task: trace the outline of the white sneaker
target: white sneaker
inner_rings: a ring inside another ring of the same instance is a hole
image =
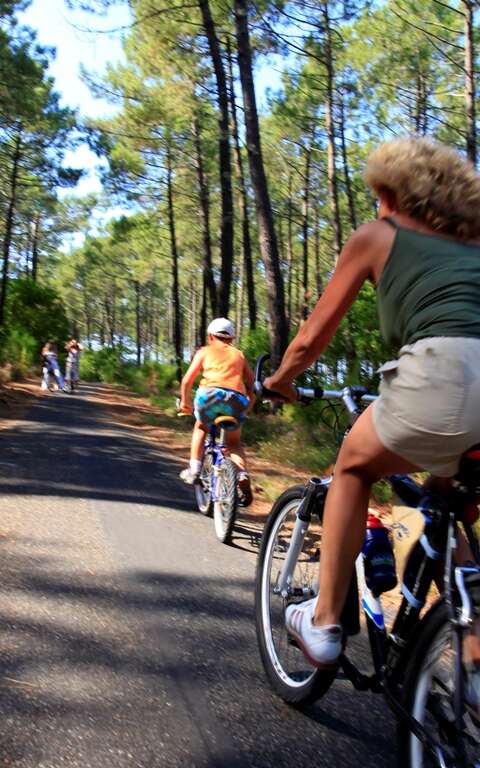
[[[199,481],[199,475],[192,472],[191,468],[188,467],[180,472],[180,478],[187,484],[192,485]]]
[[[294,637],[302,651],[311,664],[318,667],[332,666],[336,664],[342,651],[342,629],[340,625],[315,626],[312,621],[316,601],[316,597],[299,604],[290,604],[285,611],[285,621],[288,632]]]

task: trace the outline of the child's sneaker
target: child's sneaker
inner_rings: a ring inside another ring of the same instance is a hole
[[[298,604],[293,603],[287,606],[285,613],[285,622],[287,630],[297,642],[302,651],[311,664],[317,667],[326,667],[335,665],[342,651],[342,629],[340,625],[315,626],[312,621],[317,597]]]
[[[253,496],[249,476],[247,472],[239,472],[238,475],[237,485],[238,487],[238,497],[239,506],[243,507],[247,507],[251,504],[253,500]]]
[[[199,482],[199,475],[193,472],[190,467],[188,467],[180,472],[180,478],[187,484],[192,485]]]

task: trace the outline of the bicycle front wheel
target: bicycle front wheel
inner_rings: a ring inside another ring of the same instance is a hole
[[[229,543],[232,534],[236,516],[237,504],[237,474],[235,465],[230,459],[225,458],[218,468],[218,473],[216,477],[216,486],[215,493],[216,499],[214,503],[214,519],[215,531],[218,539],[223,543]]]
[[[450,620],[447,606],[442,599],[425,616],[415,642],[415,646],[406,675],[404,689],[405,704],[408,712],[422,725],[428,735],[447,750],[446,765],[467,768],[477,768],[480,764],[480,707],[478,697],[478,683],[476,699],[472,669],[465,654],[462,665],[464,694],[462,708],[462,724],[460,729],[456,726],[454,702],[456,679],[457,650],[454,637],[455,629]],[[406,724],[400,723],[398,738],[399,767],[406,768],[435,768],[441,764],[411,732]],[[480,617],[480,586],[472,594],[476,615]],[[468,630],[463,633],[462,649],[468,648]],[[448,757],[448,750],[454,753],[454,757]]]
[[[196,504],[199,511],[202,514],[206,516],[211,516],[213,508],[213,504],[211,490],[211,478],[213,462],[211,453],[206,450],[200,475],[199,482],[194,484],[194,491]]]
[[[326,693],[336,676],[336,669],[320,670],[310,664],[288,633],[285,626],[285,607],[292,602],[302,602],[315,596],[318,591],[318,576],[322,526],[319,517],[313,518],[303,542],[303,546],[293,570],[292,579],[286,596],[281,595],[277,588],[278,579],[287,555],[296,519],[296,513],[304,492],[304,486],[295,486],[284,492],[275,503],[265,525],[257,566],[255,608],[257,638],[262,661],[267,677],[275,692],[288,703],[297,705],[311,703]]]

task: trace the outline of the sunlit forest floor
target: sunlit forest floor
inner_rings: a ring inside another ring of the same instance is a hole
[[[10,426],[11,421],[19,419],[34,401],[36,397],[40,395],[40,388],[38,382],[32,378],[28,380],[20,382],[11,382],[6,385],[0,387],[0,429],[4,429]]]

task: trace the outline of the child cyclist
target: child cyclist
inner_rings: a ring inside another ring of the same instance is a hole
[[[192,435],[190,465],[179,474],[185,483],[192,484],[198,480],[201,468],[205,434],[219,415],[234,416],[240,424],[254,401],[253,388],[254,376],[242,352],[233,346],[234,330],[232,323],[227,318],[216,318],[208,325],[208,344],[197,351],[188,370],[182,380],[181,389],[180,413],[192,414],[192,402],[191,393],[194,382],[199,374],[203,374],[194,402],[194,413],[196,421]],[[245,452],[241,444],[241,426],[236,429],[226,432],[227,447],[231,458],[238,468],[238,485],[240,493],[240,503],[244,506],[248,506],[252,500],[251,486],[246,464]]]
[[[65,383],[62,375],[60,369],[57,356],[57,349],[56,345],[53,341],[49,341],[43,346],[41,354],[43,366],[42,367],[42,375],[41,390],[48,390],[50,381],[50,376],[54,377],[58,387],[60,390],[65,391]]]

